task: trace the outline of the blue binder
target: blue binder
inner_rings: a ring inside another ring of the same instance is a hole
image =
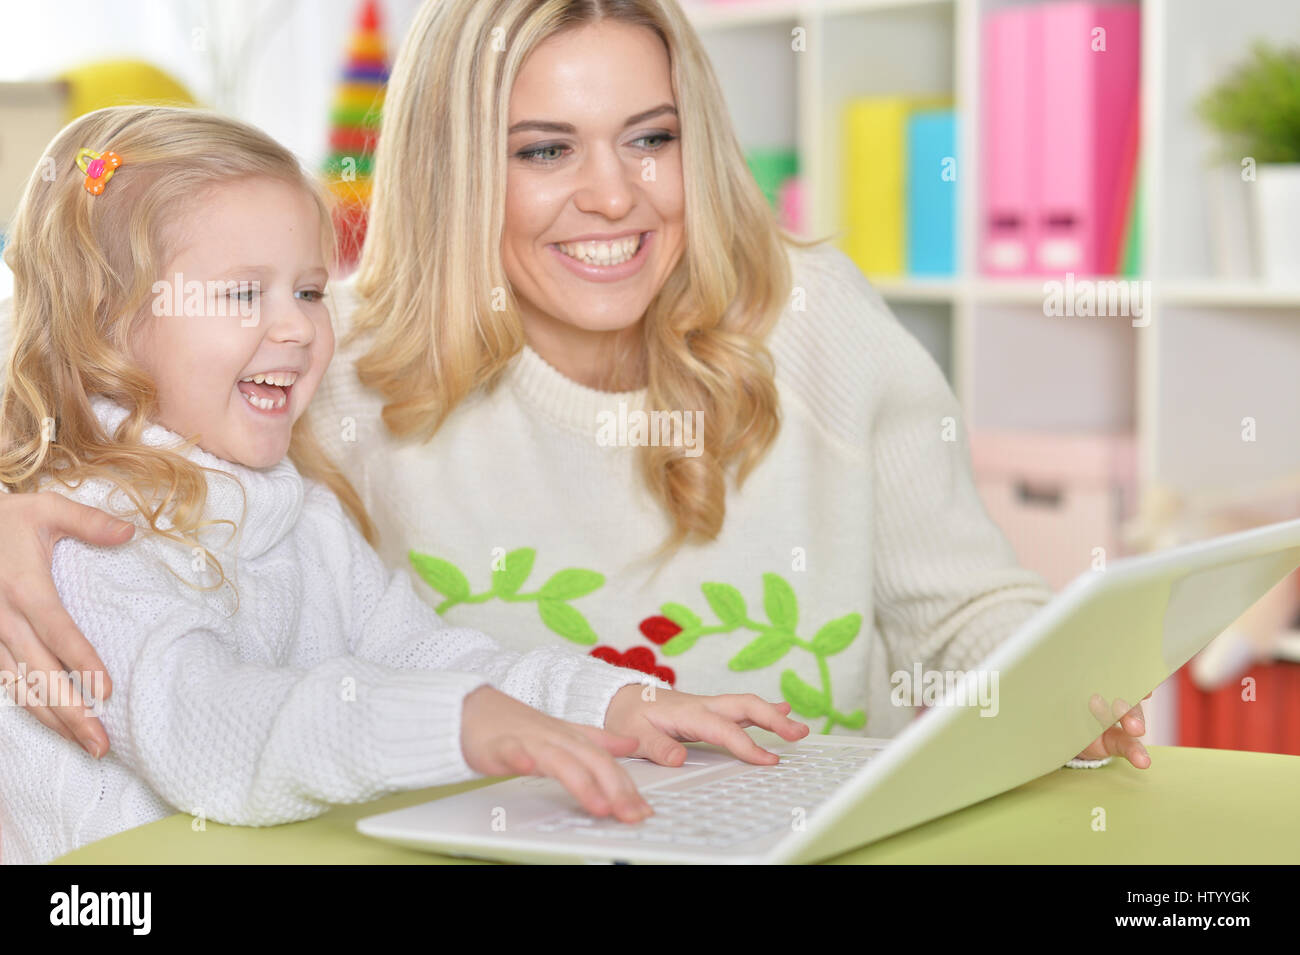
[[[957,252],[957,183],[955,112],[950,109],[937,110],[918,110],[909,117],[907,127],[907,270],[909,274],[921,276],[952,276],[956,274]]]

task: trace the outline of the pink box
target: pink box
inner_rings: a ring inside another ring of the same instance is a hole
[[[1036,121],[1039,171],[1033,265],[1040,274],[1070,271],[1082,274],[1103,274],[1115,268],[1107,259],[1107,247],[1125,206],[1115,198],[1124,184],[1126,166],[1131,166],[1134,144],[1127,142],[1138,103],[1140,48],[1140,11],[1135,4],[1064,2],[1044,5],[1041,10],[1041,90]]]
[[[1058,274],[1106,274],[1114,271],[1136,164],[1139,107],[1140,11],[1136,4],[1065,1],[990,10],[982,22],[980,174],[979,270],[984,274],[1008,276]]]
[[[983,19],[982,79],[983,121],[978,127],[981,159],[980,272],[1007,277],[1032,273],[1033,232],[1036,220],[1035,177],[1041,160],[1031,119],[1038,115],[1041,85],[1037,78],[1042,71],[1039,35],[1040,10],[1031,6],[990,11]]]
[[[1094,548],[1103,548],[1106,562],[1124,555],[1121,526],[1135,511],[1137,488],[1136,440],[1131,433],[1092,433],[1060,434],[1050,432],[982,430],[970,433],[970,446],[977,489],[990,517],[1005,533],[1022,565],[1042,575],[1056,591],[1082,573],[1092,569],[1099,556]]]

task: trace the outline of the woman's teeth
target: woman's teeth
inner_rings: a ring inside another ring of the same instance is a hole
[[[635,255],[639,249],[644,234],[638,234],[607,242],[589,241],[573,243],[555,243],[556,247],[564,254],[590,265],[609,266],[617,265],[627,261]]]

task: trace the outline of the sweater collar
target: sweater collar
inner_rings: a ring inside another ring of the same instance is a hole
[[[233,536],[229,524],[221,523],[199,529],[198,536],[203,545],[216,554],[249,559],[259,557],[286,537],[299,518],[304,500],[304,480],[288,457],[267,469],[254,469],[224,460],[197,447],[186,450],[178,449],[185,439],[159,424],[148,424],[142,432],[141,443],[150,447],[173,448],[184,457],[201,467],[229,475],[239,483],[217,475],[208,475],[208,489],[204,520],[231,521],[237,528]],[[92,410],[110,436],[129,413],[128,409],[100,394],[91,397]],[[145,520],[137,514],[125,518],[140,526]],[[159,527],[166,529],[171,527],[170,519],[160,518]]]
[[[525,399],[526,403],[559,423],[585,433],[593,433],[600,427],[602,416],[644,410],[648,389],[619,392],[600,391],[581,384],[569,378],[549,363],[526,343],[505,371],[505,381]]]

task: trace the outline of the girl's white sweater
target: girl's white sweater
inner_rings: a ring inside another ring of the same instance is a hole
[[[185,456],[210,470],[208,512],[212,519],[237,521],[240,533],[232,539],[227,523],[205,527],[201,538],[233,582],[214,588],[220,577],[188,548],[141,529],[126,546],[103,549],[65,538],[54,545],[53,576],[63,603],[111,672],[115,690],[100,710],[112,750],[98,762],[15,705],[0,705],[0,862],[44,862],[87,843],[180,811],[220,823],[263,826],[310,818],[337,804],[370,800],[387,793],[480,778],[466,763],[460,747],[461,713],[465,696],[485,683],[559,718],[599,727],[616,690],[647,678],[557,645],[510,653],[476,630],[448,625],[415,593],[407,571],[387,569],[325,487],[303,478],[288,459],[269,469],[252,471],[193,448]],[[63,494],[128,516],[127,499],[104,480],[92,480]],[[94,410],[110,433],[127,413],[124,408],[96,396]],[[145,444],[178,444],[180,436],[155,425],[144,432]]]

